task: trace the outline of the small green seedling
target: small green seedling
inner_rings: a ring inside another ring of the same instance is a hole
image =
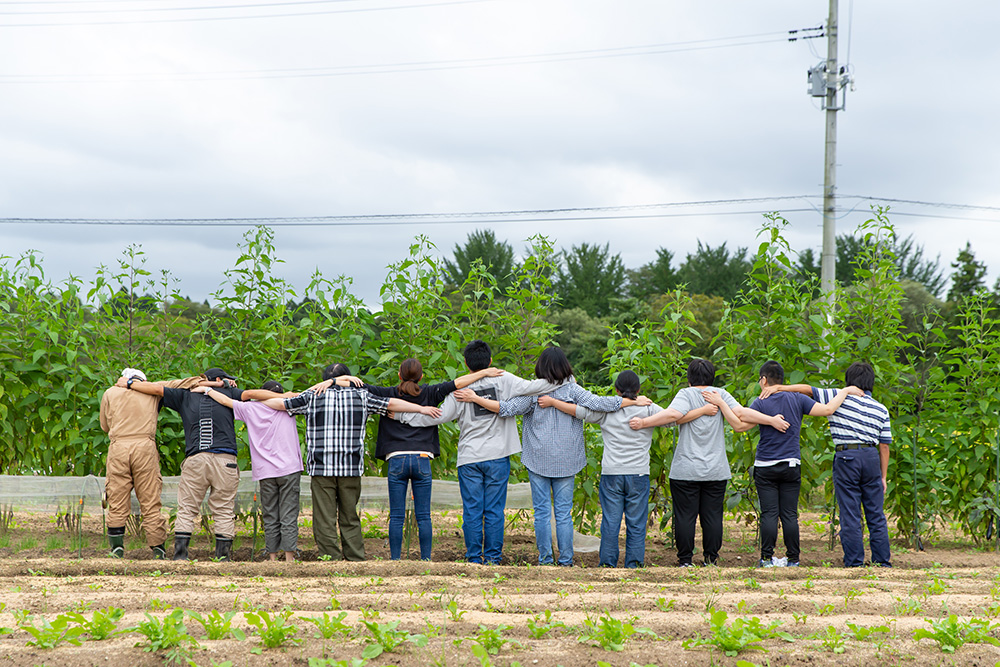
[[[244,614],[247,623],[255,628],[265,648],[271,649],[280,647],[287,643],[297,644],[301,641],[295,637],[299,630],[298,626],[288,621],[292,616],[292,612],[287,610],[271,614],[263,609]]]
[[[578,638],[578,642],[590,642],[600,646],[606,651],[622,651],[629,640],[636,634],[644,634],[658,638],[654,632],[647,628],[637,628],[632,624],[639,619],[634,616],[627,620],[619,620],[606,613],[596,620],[588,616],[584,621],[584,631]]]
[[[144,651],[151,652],[165,651],[166,661],[181,664],[189,658],[192,649],[198,646],[198,642],[188,633],[183,621],[184,611],[179,609],[165,616],[162,621],[146,613],[146,620],[139,623],[132,631],[145,636],[146,642],[139,641],[136,646],[142,646]]]
[[[28,641],[26,645],[46,649],[52,649],[65,642],[78,646],[81,642],[80,636],[85,632],[84,628],[70,625],[72,618],[68,615],[61,614],[51,622],[43,618],[38,626],[26,623],[18,626],[34,638]]]
[[[953,614],[946,619],[938,620],[924,619],[931,626],[931,630],[920,628],[914,632],[914,640],[931,639],[937,642],[942,652],[949,653],[954,653],[956,649],[966,643],[986,643],[996,646],[1000,646],[1000,641],[990,635],[999,628],[1000,624],[991,624],[986,620],[975,618],[962,622],[958,621],[957,616]]]
[[[553,621],[552,616],[552,611],[547,609],[543,615],[535,615],[527,621],[529,632],[534,639],[542,639],[549,633],[558,628],[565,628],[565,623],[558,621]]]
[[[843,635],[833,626],[827,626],[825,635],[819,635],[823,646],[826,650],[838,654],[844,653],[846,649]]]
[[[89,622],[81,613],[69,614],[70,618],[80,626],[89,636],[91,640],[102,641],[121,634],[129,632],[129,630],[118,630],[117,626],[124,614],[124,610],[120,608],[110,608],[102,610],[95,610]]]
[[[245,640],[246,636],[241,629],[232,627],[232,620],[236,612],[228,612],[222,613],[213,609],[204,616],[197,612],[192,611],[188,611],[188,616],[200,624],[203,628],[205,632],[205,638],[209,640],[218,640],[225,639],[231,636],[241,641]]]
[[[420,647],[425,646],[428,641],[427,636],[420,634],[414,635],[406,631],[396,629],[401,621],[394,621],[387,623],[379,623],[375,621],[362,620],[362,624],[367,628],[374,641],[366,646],[362,653],[362,657],[369,659],[377,657],[384,652],[389,653],[394,652],[401,644],[408,642]]]

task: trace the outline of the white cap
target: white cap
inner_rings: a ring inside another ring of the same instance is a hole
[[[125,379],[137,378],[144,382],[146,381],[146,377],[144,373],[140,370],[132,368],[124,368],[121,373],[122,377],[127,378]]]

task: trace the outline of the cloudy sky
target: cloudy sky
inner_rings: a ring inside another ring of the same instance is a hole
[[[151,269],[169,269],[180,281],[180,291],[200,300],[217,288],[246,227],[73,225],[11,222],[18,219],[280,218],[611,207],[807,196],[721,205],[674,206],[574,217],[655,216],[559,222],[534,214],[479,221],[450,217],[387,226],[373,223],[275,227],[281,274],[301,289],[314,269],[354,277],[356,292],[374,306],[387,264],[402,259],[415,234],[426,234],[445,255],[473,229],[487,225],[520,250],[526,237],[541,231],[565,248],[583,242],[609,244],[631,268],[652,260],[659,245],[682,257],[701,242],[753,247],[762,211],[781,210],[791,222],[789,237],[797,249],[821,245],[824,114],[806,91],[806,70],[826,56],[825,39],[788,43],[786,31],[819,26],[826,20],[828,4],[820,0],[701,3],[644,0],[0,0],[0,256],[38,249],[50,278],[92,277],[98,264],[114,265],[128,243],[141,243]],[[894,203],[892,220],[947,265],[968,240],[996,278],[999,264],[1000,194],[1000,91],[993,80],[1000,57],[1000,2],[841,1],[840,61],[849,61],[856,83],[839,118],[839,231],[850,231],[869,215],[862,196],[961,205],[949,207]]]

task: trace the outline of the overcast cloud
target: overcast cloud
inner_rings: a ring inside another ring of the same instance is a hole
[[[818,197],[822,191],[824,114],[806,92],[806,70],[825,56],[826,40],[789,43],[779,33],[825,22],[827,2],[682,3],[659,0],[492,0],[413,7],[419,0],[351,0],[204,11],[175,9],[249,3],[231,0],[1,4],[0,29],[0,218],[163,218],[280,217],[600,207],[808,194]],[[857,84],[839,118],[839,193],[1000,208],[1000,125],[995,120],[1000,94],[994,84],[1000,2],[870,2],[841,0],[841,62],[849,56]],[[0,255],[16,256],[30,248],[41,250],[50,278],[91,277],[97,264],[114,264],[127,243],[142,243],[151,269],[167,268],[180,280],[180,292],[201,300],[220,285],[221,271],[234,263],[243,229],[1,224]],[[700,215],[623,221],[490,224],[520,252],[525,238],[541,231],[566,248],[582,242],[609,243],[631,268],[654,259],[657,246],[668,246],[680,260],[702,242],[754,247],[761,210],[787,210],[790,242],[799,250],[821,244],[819,199],[667,210]],[[477,224],[276,229],[281,274],[302,289],[314,269],[353,276],[357,293],[374,306],[387,264],[402,259],[415,234],[427,234],[446,256]],[[968,239],[994,279],[1000,269],[999,212],[898,205],[890,216],[902,235],[912,234],[947,266]],[[737,37],[765,43],[720,48],[712,41],[668,53],[454,69],[350,75],[266,78],[284,69],[329,68],[522,56]],[[271,18],[155,23],[164,19],[375,9],[393,9]],[[838,232],[850,231],[868,216],[867,205],[844,198]],[[16,24],[138,20],[145,23],[21,27]],[[164,12],[84,14],[67,11],[174,7]]]

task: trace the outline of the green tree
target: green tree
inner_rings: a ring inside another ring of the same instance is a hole
[[[556,292],[564,308],[580,308],[593,317],[604,317],[611,313],[613,299],[623,296],[626,274],[620,255],[610,255],[609,244],[602,246],[585,243],[573,247],[569,252],[563,251],[563,262],[558,271],[555,283]]]
[[[688,254],[678,273],[678,283],[685,285],[689,293],[719,296],[728,301],[733,299],[739,291],[753,265],[753,260],[747,257],[747,248],[739,248],[731,255],[724,242],[716,248],[704,244],[699,239],[697,252]]]
[[[502,290],[509,286],[515,264],[513,247],[506,242],[497,240],[492,229],[483,229],[470,232],[464,245],[456,244],[454,250],[454,261],[443,260],[446,281],[453,286],[463,285],[468,277],[473,264],[477,259],[481,261],[488,271],[496,280],[498,287]]]
[[[951,275],[951,287],[948,294],[948,301],[955,303],[960,303],[985,287],[985,277],[987,270],[985,263],[977,261],[971,245],[968,241],[966,247],[958,253],[956,260],[950,265],[954,270]]]
[[[555,344],[563,349],[573,368],[577,381],[582,384],[599,385],[607,384],[607,373],[602,373],[603,365],[603,358],[609,336],[608,323],[603,319],[591,317],[587,312],[579,308],[552,311],[546,319],[559,330],[554,339]]]
[[[644,300],[667,293],[674,289],[678,283],[677,270],[672,266],[673,252],[662,247],[657,249],[657,255],[656,259],[636,269],[627,270],[628,284],[628,293],[632,297]]]

